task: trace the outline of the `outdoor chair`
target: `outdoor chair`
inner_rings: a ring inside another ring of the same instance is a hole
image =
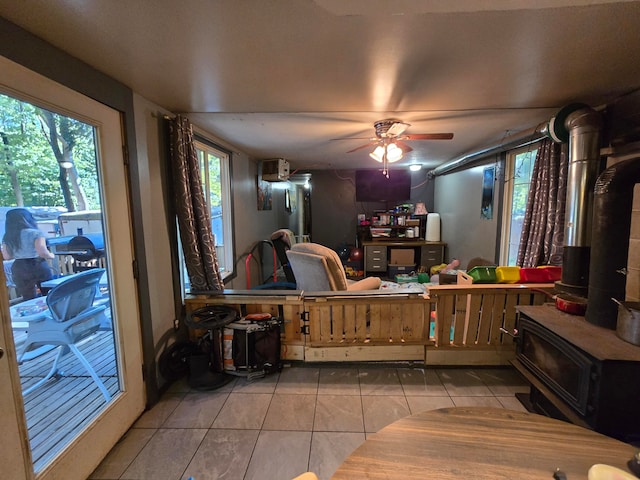
[[[106,305],[94,305],[94,301],[98,287],[99,281],[105,270],[100,267],[73,275],[67,280],[52,288],[46,297],[48,312],[42,316],[29,322],[26,339],[22,348],[18,355],[18,362],[21,362],[25,354],[31,349],[46,345],[57,346],[59,351],[48,374],[43,378],[23,391],[23,396],[28,394],[43,384],[53,376],[59,376],[58,363],[63,356],[71,350],[96,383],[107,402],[111,399],[111,395],[94,369],[77,347],[78,342],[97,332],[105,319]]]

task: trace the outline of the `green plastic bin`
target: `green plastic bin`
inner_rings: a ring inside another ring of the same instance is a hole
[[[467,274],[472,277],[474,283],[497,283],[496,270],[496,266],[476,266],[469,270]]]

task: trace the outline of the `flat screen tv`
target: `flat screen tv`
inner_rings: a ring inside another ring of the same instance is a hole
[[[406,201],[410,199],[411,193],[411,173],[407,170],[389,170],[389,179],[379,170],[356,170],[355,180],[356,190],[356,201],[363,202]]]

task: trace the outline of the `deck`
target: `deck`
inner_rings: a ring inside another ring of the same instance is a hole
[[[104,397],[91,377],[73,354],[64,355],[59,364],[59,370],[63,374],[58,378],[54,377],[24,397],[26,419],[34,469],[37,473],[43,468],[80,432],[93,420],[106,405]],[[101,331],[77,343],[80,350],[94,368],[113,397],[119,391],[113,335],[113,330]],[[23,362],[19,368],[20,377],[23,390],[48,374],[58,349],[53,349],[37,357]],[[18,349],[26,336],[24,332],[14,331],[14,340]]]

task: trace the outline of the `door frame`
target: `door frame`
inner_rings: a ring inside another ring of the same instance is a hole
[[[142,204],[144,204],[141,189],[137,188],[145,174],[138,163],[134,111],[134,94],[130,88],[5,19],[0,16],[0,55],[73,90],[121,112],[127,152],[131,201],[130,210],[132,215],[134,248],[136,261],[138,283],[137,288],[143,347],[143,364],[147,402],[147,407],[154,405],[160,398],[161,391],[158,379],[150,292],[148,287],[149,283],[148,263],[144,241]],[[175,306],[177,315],[182,309],[180,297],[180,304]]]
[[[102,187],[108,184],[109,194],[102,198],[105,218],[114,217],[123,210],[129,213],[121,222],[108,222],[109,250],[117,251],[119,255],[111,255],[110,284],[113,294],[113,309],[119,322],[115,325],[116,341],[119,352],[119,369],[122,391],[109,403],[105,409],[67,448],[36,476],[44,480],[72,475],[82,478],[87,477],[144,410],[145,398],[142,364],[142,345],[136,283],[132,266],[134,257],[131,205],[123,149],[124,136],[121,113],[0,56],[0,68],[3,72],[4,93],[80,119],[95,126],[98,131],[98,147]],[[12,324],[3,317],[8,316],[8,299],[5,291],[2,297],[3,332],[1,338],[9,360],[3,363],[12,379],[0,400],[3,406],[15,409],[14,421],[20,438],[28,439],[19,379],[16,386],[14,379],[18,374],[13,345],[11,331],[6,331]],[[26,473],[25,478],[33,478],[28,444],[25,452],[24,443],[14,437],[8,440],[14,446],[17,439],[22,448],[22,456],[27,458],[26,472],[19,472],[19,462],[10,457],[2,463],[10,462],[19,474]]]

